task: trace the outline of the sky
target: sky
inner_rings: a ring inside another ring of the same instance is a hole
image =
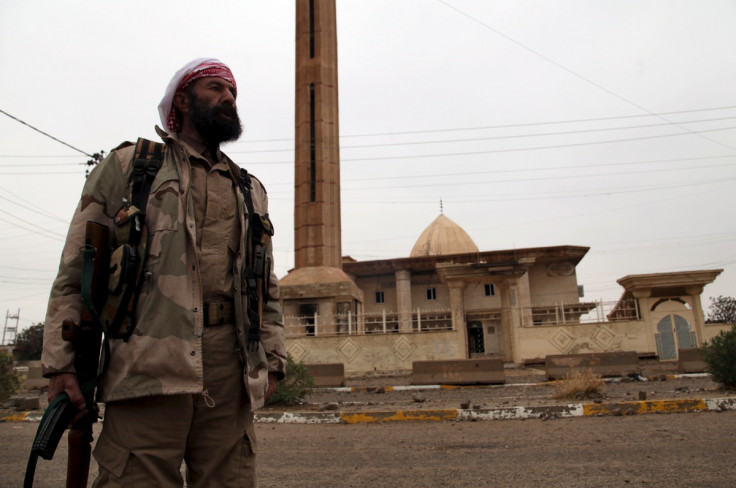
[[[626,275],[723,268],[721,275],[702,294],[706,314],[712,297],[736,295],[736,222],[734,218],[736,169],[736,1],[412,0],[337,0],[342,191],[342,252],[359,260],[407,257],[419,235],[441,212],[465,229],[482,251],[565,245],[591,247],[576,270],[587,301],[616,301],[624,290],[616,281]],[[70,218],[79,199],[90,155],[142,137],[156,139],[157,106],[173,73],[192,58],[217,57],[230,66],[239,84],[238,109],[246,129],[243,138],[224,147],[226,153],[267,185],[274,229],[276,272],[282,278],[293,266],[295,2],[282,0],[84,2],[77,0],[13,0],[0,3],[0,238],[0,313],[6,313],[4,323],[22,329],[44,320],[46,304]]]

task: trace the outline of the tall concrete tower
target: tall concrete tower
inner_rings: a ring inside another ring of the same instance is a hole
[[[316,325],[309,325],[308,318],[317,314],[324,317],[335,316],[333,325],[319,324],[328,328],[328,332],[341,332],[347,315],[354,315],[361,312],[363,299],[362,292],[342,269],[340,189],[337,32],[335,0],[296,0],[295,163],[295,210],[294,214],[295,266],[281,281],[281,299],[285,315],[304,317],[306,328],[317,333]]]
[[[296,18],[295,175],[295,267],[327,266],[341,268],[341,231],[338,85],[336,15],[335,0],[297,0]]]

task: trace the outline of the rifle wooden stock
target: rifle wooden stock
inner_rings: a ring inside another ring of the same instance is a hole
[[[84,306],[79,325],[67,320],[62,326],[62,336],[65,340],[73,342],[75,351],[75,368],[80,385],[96,384],[99,366],[102,332],[100,326],[94,321],[93,316],[88,309]],[[88,411],[87,415],[72,425],[68,437],[67,488],[86,488],[90,462],[92,437],[92,425],[97,421],[98,409],[95,399],[95,387],[84,389],[83,393]],[[95,221],[87,221],[85,232],[85,245],[95,249],[91,287],[92,302],[96,310],[100,310],[106,300],[109,271],[110,251],[108,227]]]
[[[92,422],[86,422],[82,428],[73,428],[69,431],[68,438],[67,478],[66,485],[67,488],[86,488],[87,486],[89,469],[91,457],[92,427]]]
[[[64,320],[61,326],[61,335],[64,340],[73,343],[75,352],[74,365],[78,382],[86,403],[87,414],[72,425],[68,437],[67,488],[86,488],[89,470],[92,436],[92,424],[97,421],[98,410],[95,399],[102,335],[100,325],[96,324],[92,314],[85,307],[82,311],[79,325],[70,319]],[[70,403],[67,393],[61,393],[51,403],[47,409],[37,431],[31,451],[25,476],[24,488],[32,488],[36,463],[38,456],[48,460],[52,458],[63,432],[79,411]],[[109,268],[109,231],[107,227],[94,221],[87,221],[84,247],[95,249],[93,268],[91,279],[91,295],[93,306],[98,308],[104,305],[106,297]]]

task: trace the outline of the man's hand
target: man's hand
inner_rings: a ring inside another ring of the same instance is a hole
[[[276,373],[270,373],[269,371],[268,376],[268,388],[265,395],[265,400],[269,400],[268,399],[276,390],[278,380],[277,377]]]
[[[76,422],[87,414],[86,403],[79,386],[78,380],[76,375],[72,373],[59,373],[51,376],[50,379],[48,393],[48,399],[50,403],[60,393],[64,392],[68,395],[72,404],[76,406],[79,411],[71,423]]]

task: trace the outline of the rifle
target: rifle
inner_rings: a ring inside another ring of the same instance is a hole
[[[81,391],[84,397],[88,414],[70,426],[68,438],[67,488],[86,488],[90,462],[93,424],[97,422],[98,407],[95,401],[95,391],[99,378],[99,364],[102,334],[97,312],[106,300],[110,255],[108,227],[95,221],[88,221],[85,230],[85,246],[80,250],[83,254],[82,288],[85,305],[82,311],[80,325],[69,319],[62,322],[62,339],[74,344],[75,355],[74,366]],[[47,460],[52,459],[63,432],[79,411],[70,401],[66,393],[61,393],[51,401],[40,423],[33,443],[26,473],[24,487],[32,488],[36,462],[39,456]]]

